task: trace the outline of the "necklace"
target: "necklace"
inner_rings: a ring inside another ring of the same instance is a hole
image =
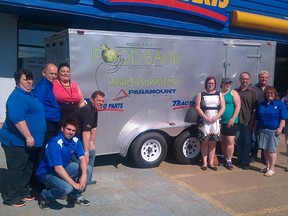
[[[68,85],[64,85],[60,80],[58,80],[61,85],[70,97],[71,97],[73,96],[71,84],[69,81]],[[67,87],[69,87],[70,93],[67,89]]]

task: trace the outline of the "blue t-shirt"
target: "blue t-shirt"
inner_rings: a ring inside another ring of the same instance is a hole
[[[37,99],[39,100],[43,103],[45,111],[45,115],[46,119],[55,122],[59,122],[60,120],[60,110],[57,102],[52,90],[53,85],[47,79],[43,77],[36,86],[33,92]]]
[[[288,119],[288,113],[285,105],[282,101],[278,100],[274,100],[269,103],[269,104],[265,101],[260,103],[257,108],[256,118],[257,120],[257,127],[259,128],[263,128],[272,130],[276,130],[279,126],[280,120]]]
[[[28,128],[35,141],[34,147],[40,147],[43,145],[43,141],[46,128],[44,109],[42,103],[38,100],[34,96],[32,92],[27,92],[17,86],[12,92],[8,98],[6,104],[6,118],[0,131],[0,142],[5,145],[19,146],[26,147],[26,140],[25,138],[16,127],[15,124],[21,121],[25,120]]]
[[[38,166],[36,174],[40,177],[41,180],[43,180],[47,174],[55,172],[54,171],[54,167],[57,166],[62,166],[65,168],[70,162],[73,154],[78,158],[82,156],[84,156],[84,152],[81,141],[75,136],[69,140],[66,139],[61,132],[60,134],[53,138],[49,141],[45,148],[45,153]]]

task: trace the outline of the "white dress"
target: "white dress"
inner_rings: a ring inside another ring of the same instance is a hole
[[[213,123],[209,123],[204,120],[200,117],[198,124],[199,122],[199,140],[202,141],[216,141],[220,140],[221,136],[220,135],[220,126],[219,119],[218,119]],[[201,92],[201,102],[200,106],[202,110],[208,118],[212,118],[212,117],[216,116],[220,108],[220,97],[219,92],[216,92],[212,94],[209,94],[205,92]]]

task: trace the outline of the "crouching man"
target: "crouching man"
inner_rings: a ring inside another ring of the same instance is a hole
[[[75,134],[77,127],[77,121],[73,119],[69,118],[64,121],[59,134],[48,142],[45,149],[45,155],[41,160],[37,169],[37,175],[46,188],[42,190],[41,194],[40,209],[47,209],[50,207],[50,203],[58,199],[63,199],[64,197],[68,197],[67,202],[87,206],[91,203],[80,195],[85,191],[87,183],[87,179],[91,178],[91,167],[87,165],[81,141],[75,136]],[[80,163],[71,162],[72,155],[75,155],[79,159]]]

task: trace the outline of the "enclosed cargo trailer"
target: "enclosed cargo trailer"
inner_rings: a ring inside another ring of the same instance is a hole
[[[58,65],[63,62],[70,63],[72,80],[78,84],[87,100],[95,90],[102,90],[106,95],[104,109],[99,114],[97,133],[95,142],[97,155],[102,155],[118,153],[124,157],[129,152],[136,164],[140,167],[156,167],[165,159],[168,148],[171,148],[175,157],[180,163],[189,164],[198,160],[200,153],[200,143],[197,137],[197,114],[194,107],[197,93],[204,90],[204,83],[207,76],[211,75],[216,77],[218,90],[221,77],[228,76],[232,78],[234,87],[239,86],[239,74],[244,71],[251,73],[251,83],[256,83],[259,70],[267,70],[271,73],[270,84],[273,84],[276,46],[276,42],[270,41],[201,37],[181,36],[120,32],[113,32],[90,30],[70,29],[57,33],[45,39],[45,48],[46,62],[52,62]],[[174,140],[172,144],[168,144],[170,140]]]

